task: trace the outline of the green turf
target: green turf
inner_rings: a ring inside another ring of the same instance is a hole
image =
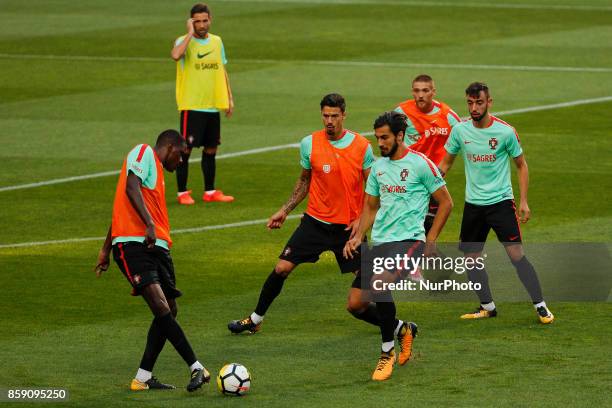
[[[176,235],[173,255],[181,290],[179,319],[204,363],[214,371],[230,360],[244,363],[254,376],[252,393],[239,401],[219,396],[212,386],[191,396],[182,391],[132,394],[126,388],[137,367],[150,317],[141,299],[128,297],[129,288],[115,266],[99,281],[91,272],[101,241],[21,248],[0,248],[0,268],[3,278],[0,387],[65,387],[71,391],[71,406],[226,406],[378,406],[605,406],[612,380],[610,303],[551,303],[558,320],[550,327],[541,327],[528,303],[500,303],[500,317],[486,322],[463,322],[456,318],[475,303],[399,303],[397,313],[419,323],[422,332],[415,344],[416,357],[383,385],[368,380],[377,358],[378,331],[349,316],[343,309],[351,277],[339,275],[332,256],[327,253],[319,264],[300,267],[269,312],[262,332],[254,336],[229,336],[224,324],[253,310],[262,283],[298,220],[290,220],[282,230],[269,232],[261,225]],[[612,12],[608,1],[547,1],[507,0],[493,8],[490,1],[451,2],[351,1],[272,1],[214,2],[213,32],[223,36],[237,105],[234,118],[224,121],[221,154],[294,142],[320,126],[318,103],[324,92],[339,91],[348,99],[348,128],[367,133],[375,116],[409,96],[410,78],[425,71],[436,79],[439,97],[465,116],[463,89],[472,80],[487,80],[493,92],[495,110],[502,111],[612,95]],[[49,1],[23,6],[23,2],[5,0],[0,8],[0,106],[2,187],[119,169],[126,152],[138,142],[152,143],[161,130],[177,126],[174,87],[175,66],[168,56],[173,39],[182,34],[189,2]],[[523,228],[526,242],[612,241],[610,102],[503,116],[518,129],[530,168],[530,203],[534,218]],[[104,236],[109,223],[116,176],[0,193],[0,244]],[[233,203],[179,207],[174,198],[175,175],[166,175],[170,219],[174,230],[267,218],[289,195],[299,170],[297,148],[218,160],[218,185],[238,199]],[[446,178],[456,207],[440,239],[453,242],[458,236],[464,186],[462,162]],[[155,375],[183,387],[188,372],[169,345],[160,357]],[[199,164],[191,165],[190,186],[198,200],[203,188]],[[439,64],[506,65],[511,67],[444,67]],[[439,65],[414,68],[415,63]],[[554,67],[575,67],[574,72]]]

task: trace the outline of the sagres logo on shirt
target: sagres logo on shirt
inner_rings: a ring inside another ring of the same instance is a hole
[[[400,185],[392,185],[382,184],[381,187],[381,192],[386,193],[406,193],[407,191],[406,186]]]
[[[196,70],[218,70],[219,68],[219,64],[217,63],[195,63],[194,66]]]

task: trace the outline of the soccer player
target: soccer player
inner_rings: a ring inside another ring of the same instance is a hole
[[[481,256],[488,233],[492,228],[503,245],[532,301],[542,324],[553,323],[554,317],[546,305],[535,269],[524,254],[519,221],[525,223],[531,217],[527,199],[529,174],[527,165],[517,132],[513,127],[489,113],[493,101],[486,83],[474,82],[466,88],[467,103],[471,119],[455,126],[445,146],[447,153],[439,168],[445,174],[450,170],[458,153],[462,151],[466,177],[465,203],[460,234],[460,248],[468,258],[476,258]],[[481,306],[474,312],[462,315],[461,319],[475,319],[495,317],[497,313],[488,282],[488,276],[485,269],[472,268],[467,270],[470,281],[481,284],[481,289],[477,291]],[[511,158],[516,165],[519,182],[520,196],[520,204],[517,212],[511,183],[510,164]]]
[[[410,148],[427,156],[435,165],[439,165],[446,153],[444,146],[450,134],[452,127],[461,122],[460,118],[447,104],[434,100],[436,93],[435,83],[431,76],[422,73],[412,80],[412,99],[401,102],[395,110],[407,116],[407,126],[405,134],[405,139]],[[438,205],[433,199],[430,203],[428,213],[425,219],[425,231],[427,232],[431,227]]]
[[[179,323],[175,320],[177,312],[176,298],[182,295],[176,287],[173,263],[170,255],[171,239],[165,197],[164,169],[171,172],[175,170],[181,161],[181,155],[186,147],[185,141],[176,130],[166,130],[159,135],[154,148],[144,144],[138,145],[131,150],[124,161],[117,186],[113,207],[112,222],[105,241],[99,253],[95,270],[98,277],[109,268],[109,255],[112,249],[113,257],[119,268],[132,286],[132,295],[142,295],[154,316],[148,332],[145,350],[138,371],[130,386],[131,390],[172,389],[176,387],[158,381],[151,372],[167,338],[189,367],[192,376],[186,390],[194,391],[210,380],[210,375],[197,358]]]
[[[257,305],[253,313],[244,319],[231,321],[227,326],[232,333],[247,331],[254,333],[259,331],[266,312],[274,300],[280,293],[286,279],[296,266],[306,262],[313,263],[317,261],[321,253],[328,250],[333,252],[342,273],[358,272],[361,262],[359,256],[348,259],[343,256],[343,249],[346,242],[357,229],[364,196],[364,183],[369,174],[374,158],[370,144],[365,138],[355,132],[344,129],[346,101],[340,94],[328,94],[320,102],[322,120],[325,128],[303,138],[300,147],[302,171],[290,198],[268,221],[267,226],[271,229],[281,228],[288,214],[308,195],[308,205],[303,218],[284,248],[275,267],[263,285]],[[347,309],[354,317],[375,325],[380,325],[376,305],[362,301],[361,279],[357,274],[350,289]],[[396,318],[394,327],[401,344],[406,345],[404,354],[409,356],[412,337],[407,323]]]
[[[205,186],[205,191],[201,199],[206,202],[230,202],[234,200],[233,196],[225,195],[221,190],[215,189],[216,157],[217,148],[220,143],[220,110],[224,111],[227,118],[232,116],[234,105],[228,74],[225,68],[227,61],[224,47],[221,37],[209,33],[212,19],[210,8],[206,5],[198,3],[191,8],[191,17],[187,21],[187,34],[178,38],[171,52],[171,57],[177,62],[176,87],[176,97],[180,118],[180,129],[189,146],[182,157],[182,162],[177,169],[178,203],[185,205],[191,205],[195,203],[187,186],[189,158],[193,147],[203,147],[201,163]]]
[[[404,242],[411,257],[418,258],[424,252],[427,257],[435,253],[436,241],[452,209],[452,200],[445,186],[445,182],[434,164],[422,154],[406,147],[404,143],[404,133],[406,129],[406,116],[393,110],[378,117],[374,123],[375,134],[382,158],[376,161],[373,165],[366,184],[366,194],[358,230],[353,238],[345,244],[344,255],[351,258],[358,250],[368,229],[373,225],[372,234],[374,250],[389,251],[389,247],[379,244]],[[364,279],[362,283],[376,302],[376,307],[379,311],[382,342],[380,359],[372,375],[373,380],[387,380],[391,375],[396,357],[394,349],[394,329],[396,329],[396,309],[390,292],[371,287],[373,272],[361,270],[358,277]],[[425,234],[424,221],[431,195],[439,204],[439,209],[427,234]],[[411,354],[403,355],[403,346],[399,356],[399,363],[403,366],[408,360]],[[411,334],[410,341],[416,334],[416,324],[410,323]]]

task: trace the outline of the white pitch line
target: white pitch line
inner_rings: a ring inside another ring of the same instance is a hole
[[[230,153],[221,154],[216,158],[220,159],[238,157],[240,156],[254,154],[279,150],[290,148],[299,148],[300,144],[298,143],[290,143],[292,144],[287,144],[258,148]],[[189,162],[197,162],[201,161],[201,158],[195,158]]]
[[[62,60],[71,61],[116,62],[169,62],[170,58],[150,57],[124,57],[102,56],[67,55],[37,54],[14,54],[0,53],[0,59],[7,59],[18,60],[22,59],[27,60],[35,59],[40,60]]]
[[[594,98],[588,99],[578,100],[553,104],[543,105],[517,109],[495,112],[491,112],[495,116],[509,116],[507,115],[526,113],[539,111],[552,110],[560,108],[576,106],[588,104],[602,103],[603,102],[612,101],[612,96],[608,96],[604,97]],[[370,132],[360,133],[364,136],[369,136],[374,135],[374,131],[368,131]],[[469,117],[462,117],[463,120],[468,119]]]
[[[280,64],[289,64],[331,66],[373,67],[386,68],[425,68],[440,69],[495,70],[514,71],[569,72],[611,73],[612,67],[582,67],[548,66],[508,65],[484,64],[452,64],[430,63],[387,62],[371,61],[329,60],[293,60],[271,59],[234,59],[232,63],[245,64],[263,64],[267,65]],[[99,56],[59,55],[13,54],[0,53],[0,59],[11,59],[16,60],[23,59],[81,61],[118,62],[169,62],[169,58],[147,57],[121,57]]]
[[[497,112],[493,113],[498,116],[516,114],[555,109],[574,106],[612,101],[612,96],[593,98],[531,107],[517,109]],[[118,170],[103,172],[44,181],[33,183],[12,186],[0,187],[0,192],[33,188],[76,181],[115,175],[119,174]],[[289,148],[298,148],[300,144],[295,143],[291,144],[279,145],[253,149],[231,153],[222,154],[216,157],[219,159],[229,158],[278,150]],[[202,158],[192,158],[189,163],[199,162]],[[374,134],[372,131],[361,133],[365,136],[370,136]]]
[[[493,114],[498,116],[525,113],[548,110],[557,109],[559,108],[570,107],[588,104],[592,104],[605,102],[612,101],[612,96],[606,96],[604,97],[594,98],[588,99],[578,100],[553,104],[545,105],[516,109],[497,112],[493,113]]]
[[[612,96],[587,99],[524,108],[497,112],[492,113],[497,116],[517,114],[537,111],[550,110],[567,107],[612,101]],[[83,242],[104,239],[104,237],[88,237],[59,240],[18,243],[10,244],[0,244],[0,248],[28,247],[46,245]],[[226,224],[198,227],[174,230],[172,234],[201,232],[203,231],[253,225],[266,222],[266,219],[252,220]],[[248,150],[218,156],[220,158],[235,157],[244,155],[290,148],[297,148],[300,144],[287,144]],[[60,182],[67,182],[59,180],[66,180],[70,181],[98,177],[103,177],[103,175],[109,175],[118,174],[117,171],[109,172],[99,173],[56,180],[52,180],[42,183],[53,184]],[[24,188],[32,188],[23,186],[41,185],[41,182],[28,185],[6,187],[0,190]],[[369,136],[373,135],[373,131],[362,133],[362,135]],[[291,219],[299,217],[301,215],[291,215],[286,218]]]
[[[237,2],[283,4],[313,4],[336,5],[372,5],[420,7],[435,7],[458,8],[473,8],[484,9],[488,8],[497,9],[557,10],[588,11],[612,11],[612,7],[602,6],[576,5],[552,5],[530,4],[489,3],[465,2],[438,2],[434,1],[430,2],[403,0],[394,1],[388,0],[247,0],[222,0],[226,2]]]
[[[76,181],[115,175],[119,174],[120,170],[115,170],[111,171],[108,171],[90,174],[63,178],[44,181],[26,184],[2,187],[0,187],[0,192],[33,188]],[[253,149],[217,155],[217,159],[221,159],[230,158],[259,153],[299,147],[299,144],[294,143],[290,144],[280,145]],[[201,157],[189,159],[189,163],[196,163],[201,161]]]
[[[553,72],[581,72],[604,73],[612,72],[612,68],[606,67],[574,67],[552,66],[501,65],[489,64],[452,64],[430,63],[381,62],[373,61],[312,60],[301,61],[297,60],[252,59],[241,59],[236,62],[244,63],[261,64],[298,63],[302,65],[337,66],[371,67],[390,68],[422,68],[445,69],[465,69],[472,70],[476,69],[485,70],[534,71]]]
[[[258,219],[239,222],[190,228],[178,229],[172,231],[172,235],[190,233],[195,233],[207,231],[241,227],[261,224],[264,225],[269,219]],[[6,244],[0,244],[0,249],[11,248],[18,248],[49,245],[62,244],[78,243],[92,241],[103,241],[106,237],[101,236],[97,237],[90,237],[55,240]],[[300,218],[302,214],[296,214],[290,215],[285,219],[293,219]]]
[[[612,101],[612,96],[602,97],[571,101],[554,104],[543,105],[497,112],[492,113],[498,116],[516,114],[555,109],[574,106]],[[115,175],[119,174],[118,170],[62,178],[26,184],[0,187],[0,192],[33,188],[76,181]],[[290,148],[298,148],[300,144],[294,143],[252,149],[238,152],[222,154],[216,157],[219,159],[230,158],[253,154],[279,150]],[[192,158],[189,163],[201,162],[201,158]],[[365,136],[370,136],[374,134],[372,131],[361,133]]]

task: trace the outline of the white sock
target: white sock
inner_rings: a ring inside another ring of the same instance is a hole
[[[141,382],[145,382],[152,378],[152,372],[150,371],[145,370],[141,368],[138,369],[138,370],[135,378],[139,381]]]
[[[202,369],[205,367],[198,361],[194,362],[189,368],[190,369],[190,373],[197,369]]]
[[[394,334],[396,337],[399,333],[402,326],[404,322],[401,320],[399,320],[399,322],[396,328],[395,329]]]
[[[214,194],[216,191],[217,190],[208,190],[210,191],[205,191],[205,194],[210,195]]]
[[[394,348],[394,341],[390,341],[388,342],[383,342],[381,348],[383,352],[388,352]]]
[[[541,302],[540,302],[536,304],[534,304],[534,308],[537,310],[538,308],[543,306],[544,307],[547,309],[546,303],[543,301]]]
[[[492,302],[485,304],[481,304],[481,305],[484,310],[491,311],[495,310],[496,307],[494,302]]]
[[[254,312],[250,315],[251,320],[254,324],[258,324],[262,322],[264,318],[264,316],[260,316]]]
[[[189,193],[189,191],[184,191],[182,192],[178,192],[177,195],[179,197],[181,196]]]

